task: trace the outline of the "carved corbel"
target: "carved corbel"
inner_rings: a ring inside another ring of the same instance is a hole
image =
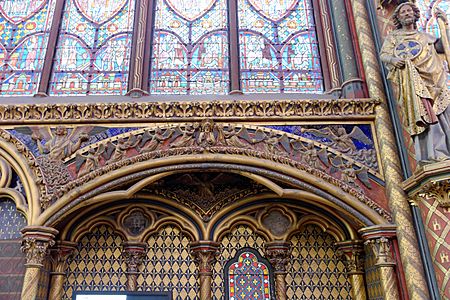
[[[424,185],[423,186],[421,192],[419,192],[416,198],[432,198],[439,202],[439,206],[447,210],[450,210],[450,179],[443,179],[445,180],[432,181]]]

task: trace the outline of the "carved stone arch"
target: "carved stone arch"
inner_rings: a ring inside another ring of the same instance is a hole
[[[44,189],[42,185],[42,176],[35,163],[34,157],[22,143],[4,130],[0,128],[0,195],[9,199],[15,202],[17,209],[23,213],[28,221],[28,224],[33,224],[33,220],[37,218],[41,211],[40,202],[40,198]],[[15,173],[23,186],[23,194],[11,187],[13,173]]]
[[[74,190],[69,191],[65,195],[42,214],[39,220],[40,224],[54,224],[66,211],[62,209],[67,206],[73,212],[79,208],[95,202],[109,201],[113,198],[130,199],[147,184],[174,173],[193,172],[197,170],[218,170],[231,173],[244,174],[265,186],[282,198],[290,198],[305,199],[310,202],[319,201],[321,205],[331,206],[348,218],[352,218],[367,226],[375,224],[385,224],[390,222],[390,216],[385,210],[378,206],[369,198],[361,194],[347,193],[324,181],[306,172],[287,166],[282,163],[271,162],[261,158],[247,158],[229,154],[222,155],[208,154],[200,155],[181,155],[177,157],[162,158],[138,162],[132,165],[128,165],[104,175],[97,177]],[[116,188],[124,185],[124,189]]]
[[[347,221],[338,217],[330,211],[321,211],[317,208],[305,207],[300,203],[296,203],[285,199],[284,203],[282,200],[274,204],[269,201],[256,202],[238,210],[230,211],[216,219],[217,223],[212,226],[211,237],[213,241],[220,241],[222,237],[231,231],[236,227],[242,224],[249,226],[257,233],[265,237],[268,242],[282,241],[286,242],[306,225],[311,224],[316,225],[339,241],[343,241],[357,237],[357,228],[353,228]]]
[[[193,241],[198,240],[201,235],[198,231],[198,225],[193,223],[192,219],[184,217],[180,214],[176,212],[175,208],[167,205],[160,205],[156,202],[152,203],[136,199],[132,199],[123,204],[116,201],[101,204],[86,208],[80,213],[76,213],[72,215],[66,215],[66,219],[70,220],[61,231],[61,240],[77,241],[84,232],[89,232],[96,224],[103,223],[107,223],[119,234],[123,237],[124,241],[132,242],[136,243],[145,242],[148,236],[157,232],[166,225],[171,224],[177,227]],[[142,212],[145,219],[146,217],[145,226],[138,231],[134,233],[128,228],[127,219],[133,212]]]

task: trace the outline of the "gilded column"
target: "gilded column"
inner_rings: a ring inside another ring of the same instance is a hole
[[[271,242],[265,244],[265,256],[269,261],[274,269],[275,281],[276,299],[281,300],[287,300],[286,275],[286,267],[289,262],[291,258],[291,254],[292,250],[291,248],[291,244],[287,242]]]
[[[430,299],[425,277],[421,256],[418,250],[418,243],[413,224],[411,212],[407,198],[400,185],[403,180],[395,140],[387,106],[383,83],[380,73],[380,67],[378,63],[378,54],[373,40],[373,36],[370,24],[370,19],[366,9],[365,0],[351,0],[360,50],[362,55],[364,71],[366,75],[368,88],[370,97],[382,100],[382,104],[377,108],[375,124],[377,135],[381,137],[379,141],[381,156],[383,157],[382,164],[385,175],[386,191],[393,217],[395,223],[401,226],[402,230],[398,231],[397,235],[400,251],[400,255],[406,276],[406,283],[410,299]]]
[[[36,300],[38,293],[38,287],[41,269],[44,265],[44,262],[49,253],[49,248],[55,244],[54,239],[58,232],[57,230],[52,228],[39,226],[29,226],[22,229],[22,233],[23,237],[21,250],[26,254],[26,262],[25,266],[26,268],[24,280],[21,297],[22,300]]]
[[[398,291],[397,282],[395,274],[395,268],[396,264],[392,257],[390,246],[390,240],[385,237],[379,237],[381,238],[366,241],[365,244],[370,246],[375,255],[376,259],[376,265],[378,268],[381,275],[381,279],[383,288],[385,295],[385,299],[399,299]]]
[[[351,290],[353,300],[367,300],[367,295],[366,290],[364,282],[364,270],[363,251],[362,241],[357,240],[348,241],[336,243],[338,248],[338,252],[345,258],[345,262],[349,279],[352,285],[352,292]]]
[[[139,266],[142,265],[144,257],[146,256],[147,250],[147,244],[138,242],[123,242],[123,255],[124,255],[127,267],[127,291],[137,291],[137,277],[139,273]]]
[[[58,241],[56,247],[50,250],[50,255],[52,267],[51,276],[50,290],[49,295],[49,299],[56,300],[62,299],[64,291],[63,286],[66,279],[67,260],[73,253],[76,248],[76,243],[65,241]]]
[[[198,266],[198,272],[200,284],[200,300],[212,300],[211,282],[212,284],[212,266],[218,253],[219,243],[208,241],[198,241],[200,242],[191,243],[190,245],[191,253],[194,257]]]

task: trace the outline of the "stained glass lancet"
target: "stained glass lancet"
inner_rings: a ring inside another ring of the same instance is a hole
[[[251,251],[245,251],[237,255],[236,261],[231,263],[226,270],[227,274],[227,283],[228,299],[233,300],[245,300],[249,299],[260,300],[270,300],[271,296],[270,275],[268,267],[264,262],[259,261],[257,256]]]
[[[286,92],[323,93],[323,81],[312,7],[311,0],[239,0],[238,5],[239,33],[242,88],[244,92],[256,93],[267,92],[281,93]]]
[[[49,34],[52,23],[56,0],[37,0],[33,1],[25,0],[2,0],[0,3],[0,95],[7,96],[32,95],[37,92],[46,51]]]
[[[76,95],[97,94],[122,95],[126,93],[128,78],[131,49],[132,32],[135,8],[135,0],[67,0],[65,5],[57,48],[54,60],[53,72],[49,89],[50,95]]]
[[[439,8],[446,12],[448,18],[450,19],[450,0],[417,0],[416,3],[421,12],[421,17],[418,24],[419,30],[423,30],[431,33],[436,36],[440,36],[439,30],[436,19],[434,13],[435,8]],[[449,72],[447,84],[450,88],[450,73]]]
[[[227,17],[226,0],[157,0],[156,5],[152,55],[151,61],[150,94],[224,94],[228,92],[229,87]]]

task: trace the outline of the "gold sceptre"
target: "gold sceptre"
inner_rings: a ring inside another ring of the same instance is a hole
[[[441,37],[441,41],[444,49],[444,52],[447,63],[448,70],[450,73],[450,51],[449,36],[447,33],[447,26],[448,26],[442,18],[438,17],[436,17]]]

